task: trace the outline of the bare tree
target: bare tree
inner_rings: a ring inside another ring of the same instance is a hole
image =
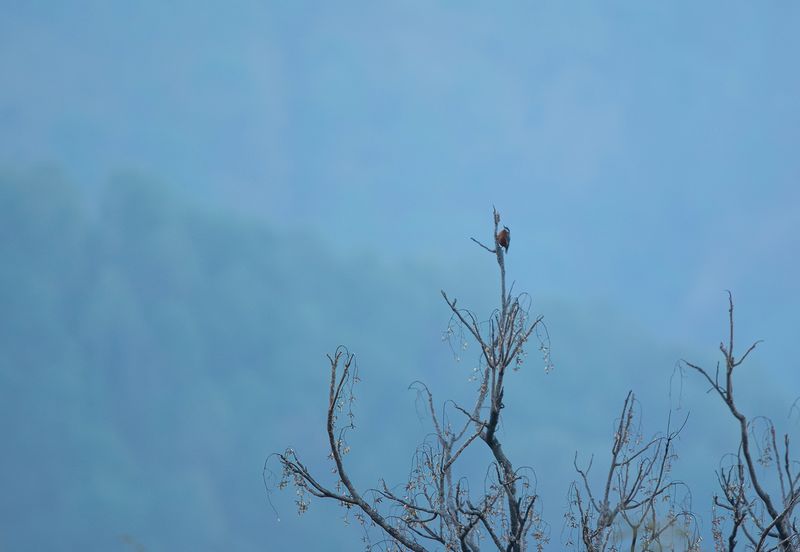
[[[734,390],[734,374],[760,342],[753,342],[739,358],[734,353],[734,303],[728,291],[728,343],[720,342],[719,349],[723,357],[722,367],[718,362],[713,373],[698,365],[684,360],[683,364],[701,375],[727,407],[739,426],[739,441],[736,453],[727,456],[717,473],[721,494],[714,497],[715,512],[712,530],[717,550],[736,550],[738,542],[743,541],[747,550],[786,552],[800,550],[800,540],[795,509],[800,499],[800,471],[797,461],[791,459],[789,434],[784,434],[780,448],[774,424],[770,419],[762,417],[750,418],[737,406]]]
[[[570,491],[570,510],[566,517],[571,533],[578,532],[580,541],[576,542],[573,534],[567,542],[567,546],[576,546],[588,552],[601,552],[609,550],[672,550],[699,551],[700,540],[691,511],[690,494],[684,483],[670,479],[671,464],[675,458],[674,442],[687,421],[673,431],[668,420],[666,433],[644,440],[639,424],[638,403],[631,391],[625,398],[620,416],[615,425],[610,461],[600,492],[593,491],[589,473],[595,460],[592,456],[585,468],[579,466],[576,452],[574,465],[581,481],[572,483]]]
[[[499,271],[500,305],[484,320],[441,292],[452,316],[445,337],[461,351],[470,340],[480,351],[473,371],[475,386],[466,405],[449,401],[438,411],[432,392],[423,382],[412,382],[432,426],[432,433],[415,449],[408,479],[396,486],[381,479],[371,488],[362,489],[351,478],[343,458],[350,452],[347,435],[354,427],[354,388],[359,379],[354,355],[341,346],[328,357],[330,372],[326,430],[333,477],[330,482],[312,473],[292,448],[274,456],[280,466],[277,488],[295,487],[298,512],[306,512],[311,496],[336,501],[363,527],[367,550],[427,551],[432,550],[475,552],[485,548],[506,552],[521,552],[534,548],[541,550],[550,539],[541,520],[533,470],[511,461],[497,433],[503,418],[506,378],[522,366],[531,336],[537,339],[546,370],[550,370],[549,337],[541,316],[531,317],[529,295],[516,295],[507,287],[505,262],[511,235],[505,226],[500,230],[500,214],[494,209],[492,246],[471,238],[481,248],[493,256]],[[640,404],[630,391],[615,422],[608,466],[597,478],[591,473],[594,457],[582,466],[576,452],[573,463],[579,478],[570,487],[566,546],[590,552],[700,550],[701,541],[688,487],[671,476],[676,441],[687,420],[673,428],[670,412],[665,431],[646,439],[641,427]],[[726,457],[716,474],[722,492],[713,499],[711,531],[716,551],[746,550],[787,552],[800,550],[800,538],[794,509],[800,500],[800,462],[791,459],[788,433],[779,441],[773,422],[763,417],[747,418],[734,399],[734,373],[759,344],[751,344],[739,358],[734,353],[733,301],[729,293],[729,337],[719,347],[725,363],[713,372],[685,360],[680,363],[703,376],[730,411],[739,426],[738,451]],[[484,473],[477,484],[467,456],[474,457],[483,453]],[[265,463],[265,483],[272,476]]]
[[[452,404],[451,412],[461,420],[451,423],[450,416],[438,415],[432,394],[424,384],[416,382],[412,385],[424,399],[433,427],[432,436],[417,447],[409,478],[402,487],[392,487],[382,480],[373,488],[363,491],[352,481],[343,459],[348,450],[347,431],[353,428],[353,388],[358,379],[354,356],[342,347],[328,357],[330,368],[329,395],[327,410],[327,434],[335,482],[327,484],[310,472],[292,448],[276,456],[281,466],[280,488],[292,485],[296,488],[298,509],[301,513],[307,509],[309,495],[336,501],[345,508],[356,511],[355,516],[369,536],[369,529],[377,529],[382,536],[379,541],[366,543],[368,549],[425,551],[435,549],[474,552],[485,546],[505,552],[522,552],[535,543],[540,550],[547,540],[538,511],[538,497],[532,482],[531,470],[514,464],[506,453],[498,436],[504,405],[505,379],[523,364],[526,344],[532,336],[537,336],[546,367],[550,369],[549,340],[541,316],[533,318],[529,315],[530,299],[526,294],[516,295],[507,290],[504,248],[508,247],[508,229],[499,231],[500,214],[493,210],[494,229],[492,247],[472,238],[479,246],[494,256],[499,270],[500,305],[485,322],[442,292],[443,297],[452,314],[448,335],[453,336],[456,328],[478,345],[480,356],[476,370],[476,388],[470,405]],[[464,451],[483,445],[488,463],[482,483],[476,487],[459,467]]]

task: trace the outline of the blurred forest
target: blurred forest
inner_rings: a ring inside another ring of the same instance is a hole
[[[399,286],[415,274],[395,275],[363,261],[356,272],[302,236],[277,233],[262,225],[209,213],[173,199],[161,186],[136,176],[116,178],[94,202],[51,170],[0,175],[0,408],[5,442],[1,473],[0,549],[109,549],[117,534],[129,534],[153,550],[204,549],[263,550],[269,530],[261,467],[269,449],[267,439],[307,432],[304,387],[317,379],[313,368],[304,364],[306,350],[319,359],[332,343],[328,331],[343,339],[363,329],[352,324],[354,317],[380,331],[381,323],[401,328],[391,314],[421,303],[418,286]],[[393,351],[389,364],[397,366],[420,354],[416,350]],[[279,375],[287,370],[304,376],[293,387]],[[336,316],[346,308],[349,316]]]

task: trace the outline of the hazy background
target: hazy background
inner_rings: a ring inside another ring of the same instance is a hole
[[[535,467],[553,550],[559,550],[573,452],[606,458],[614,419],[628,388],[641,395],[646,433],[663,429],[670,406],[692,414],[678,447],[675,476],[690,483],[705,532],[718,457],[735,446],[735,426],[697,377],[670,378],[682,356],[712,365],[725,330],[725,288],[737,299],[740,341],[766,340],[742,371],[740,397],[744,411],[774,415],[780,429],[797,434],[797,417],[786,417],[800,387],[796,350],[800,275],[800,71],[800,5],[790,2],[649,3],[305,2],[0,2],[0,550],[172,550],[360,550],[359,529],[343,525],[338,507],[318,501],[298,520],[291,491],[272,496],[273,512],[261,480],[265,457],[291,444],[320,474],[329,471],[324,452],[325,354],[342,342],[358,353],[362,379],[351,475],[366,489],[381,473],[399,484],[427,427],[417,416],[410,381],[425,379],[440,400],[463,393],[476,355],[468,349],[459,364],[441,338],[449,317],[438,290],[445,289],[486,316],[497,294],[491,258],[468,240],[469,235],[489,240],[492,203],[512,230],[508,275],[548,320],[556,371],[546,375],[534,350],[509,389],[503,438],[513,461]]]

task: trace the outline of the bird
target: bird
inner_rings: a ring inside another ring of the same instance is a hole
[[[506,253],[507,253],[510,243],[510,231],[508,227],[504,226],[502,230],[499,231],[496,237],[496,241],[498,245],[504,248]]]

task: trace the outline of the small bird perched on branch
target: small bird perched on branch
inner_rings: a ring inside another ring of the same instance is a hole
[[[507,253],[510,243],[510,230],[505,225],[502,230],[499,231],[496,237],[496,244],[504,248],[506,253]]]

